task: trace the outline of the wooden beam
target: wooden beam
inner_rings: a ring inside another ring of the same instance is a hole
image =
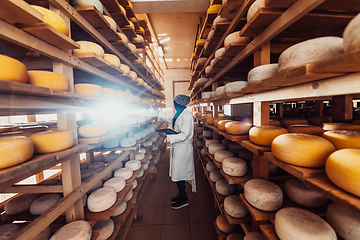
[[[324,105],[322,100],[318,100],[320,101],[315,101],[315,111],[318,117],[319,116],[323,116],[324,109]]]
[[[270,64],[270,42],[269,42],[265,44],[262,47],[254,53],[254,67],[260,66],[261,65]]]
[[[268,102],[254,102],[253,105],[253,123],[255,126],[268,125],[269,123],[269,119],[270,115],[269,110],[270,112],[270,103]]]
[[[62,185],[14,185],[1,190],[2,193],[62,193],[63,191],[63,189]]]

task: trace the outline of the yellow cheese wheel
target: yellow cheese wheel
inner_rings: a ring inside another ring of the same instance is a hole
[[[307,120],[299,118],[284,118],[280,120],[282,127],[286,128],[292,125],[301,124],[308,124]]]
[[[137,33],[136,38],[133,39],[134,41],[139,42],[144,42],[144,38],[140,35],[138,34]]]
[[[212,114],[202,114],[201,117],[202,120],[207,120],[208,118],[212,118]]]
[[[82,94],[86,97],[98,97],[102,96],[102,90],[101,86],[93,84],[76,84],[75,87],[75,92],[81,94]]]
[[[222,5],[220,4],[215,4],[211,6],[210,6],[207,11],[208,13],[211,12],[211,13],[214,12],[219,12],[221,8]]]
[[[143,85],[144,84],[144,80],[141,78],[137,78],[138,85]]]
[[[145,29],[142,27],[140,27],[139,30],[141,33],[141,34],[145,35]]]
[[[326,159],[331,153],[335,151],[335,147],[327,140],[321,137],[313,135],[297,133],[287,133],[289,134],[284,134],[277,137],[273,140],[271,147],[272,152],[275,157],[284,162],[294,165],[304,167],[310,167],[314,168],[319,167],[324,167]]]
[[[121,64],[120,69],[124,71],[124,74],[130,74],[130,69],[127,65]]]
[[[124,91],[115,91],[116,97],[116,98],[120,99],[125,100],[126,94]]]
[[[273,126],[271,125],[267,125],[263,126],[255,126],[250,129],[249,134],[249,138],[252,143],[263,146],[271,146],[271,144],[276,137],[283,134],[288,133],[288,132],[285,128]]]
[[[127,44],[129,43],[129,41],[126,35],[122,33],[118,33],[119,36],[124,43]]]
[[[49,89],[53,90],[62,91],[69,91],[70,87],[70,83],[68,79],[65,75],[58,73],[48,71],[44,71],[30,70],[32,71],[28,71],[28,83],[32,85],[49,88]]]
[[[331,122],[331,117],[316,116],[314,117],[308,117],[307,120],[309,123],[309,124],[318,126],[322,127],[323,125],[323,123],[330,122]]]
[[[34,152],[34,145],[30,139],[26,137],[22,136],[17,136],[15,137],[1,137],[0,140],[0,169],[1,169],[13,166],[24,162],[31,158]]]
[[[0,79],[3,81],[9,81],[13,82],[26,83],[28,82],[28,78],[27,69],[25,65],[19,61],[10,57],[3,55],[0,54]]]
[[[75,143],[75,138],[71,131],[65,130],[59,130],[57,131],[51,131],[41,132],[33,134],[29,137],[32,142],[34,143],[35,149],[35,153],[40,154],[47,153],[56,152],[72,147]]]
[[[218,123],[223,120],[230,120],[223,117],[222,118],[218,117],[220,118],[215,118],[214,120],[214,124],[213,125],[217,127],[218,127]]]
[[[124,7],[122,5],[118,4],[118,6],[123,14],[124,15],[126,16],[126,11]]]
[[[281,127],[281,122],[278,120],[274,119],[270,119],[269,121],[269,125],[280,127]]]
[[[105,135],[107,132],[107,128],[105,125],[99,124],[95,125],[96,124],[92,125],[84,125],[78,128],[78,134],[82,137],[88,138],[95,137],[99,137]]]
[[[196,46],[198,46],[200,44],[205,44],[206,40],[207,39],[200,39],[196,41]]]
[[[108,61],[111,64],[119,68],[120,68],[121,64],[120,60],[116,55],[110,54],[105,54],[104,57],[104,59]]]
[[[206,122],[206,123],[210,125],[214,125],[215,118],[208,118]]]
[[[224,214],[220,214],[216,219],[216,224],[219,230],[225,233],[229,233],[233,232],[236,228],[236,225],[234,224],[230,224],[227,219],[225,215]]]
[[[135,45],[131,43],[128,43],[128,46],[132,52],[136,53],[137,51],[137,49]]]
[[[218,117],[221,118],[222,118],[226,115],[222,113],[218,113]]]
[[[298,125],[292,125],[287,128],[288,132],[291,133],[303,133],[308,134],[321,136],[324,132],[322,128],[318,126],[308,125],[300,124],[296,124]]]
[[[335,130],[331,131],[327,131],[321,136],[328,140],[334,145],[337,150],[341,149],[350,148],[360,148],[360,132],[356,131],[342,130]]]
[[[129,25],[127,25],[124,27],[130,28],[134,30],[135,29],[134,24],[130,21],[129,20]]]
[[[241,135],[248,134],[250,129],[252,126],[251,122],[244,120],[246,121],[231,121],[226,123],[225,125],[225,129],[228,134],[235,135]]]
[[[115,98],[115,90],[114,90],[110,88],[102,88],[103,93],[103,97],[108,98]]]
[[[117,25],[113,18],[109,17],[110,16],[103,15],[103,16],[105,19],[110,25],[113,30],[116,31],[117,27]]]
[[[323,128],[325,131],[334,130],[347,130],[360,131],[360,126],[356,124],[344,123],[323,123]]]
[[[360,149],[342,149],[333,153],[327,158],[326,163],[326,173],[330,180],[339,187],[359,197],[360,197]]]
[[[67,36],[69,35],[69,29],[64,19],[54,12],[50,10],[43,7],[32,5],[31,5],[33,8],[40,12],[44,15],[44,22],[48,24],[54,28]]]
[[[93,53],[103,58],[105,54],[103,48],[99,45],[95,43],[87,41],[78,41],[76,42],[80,45],[80,49],[73,49],[73,53],[76,54]]]
[[[129,75],[134,79],[137,79],[137,73],[133,71],[132,72],[131,70]]]
[[[220,131],[226,131],[226,125],[227,123],[233,121],[231,120],[222,120],[218,122],[217,126]]]

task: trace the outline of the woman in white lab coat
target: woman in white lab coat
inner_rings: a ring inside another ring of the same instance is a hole
[[[167,137],[171,145],[170,150],[170,164],[169,175],[174,183],[175,181],[179,190],[179,195],[171,199],[172,204],[172,208],[177,209],[190,205],[185,190],[185,182],[192,184],[192,191],[196,193],[195,170],[194,163],[193,146],[192,142],[193,138],[194,124],[193,118],[191,112],[185,106],[190,103],[190,98],[185,95],[179,95],[175,97],[174,102],[176,113],[173,118],[168,118],[165,114],[159,113],[159,118],[167,122],[172,125],[174,131],[179,134],[168,134]]]

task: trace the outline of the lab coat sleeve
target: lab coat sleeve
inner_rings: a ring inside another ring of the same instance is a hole
[[[159,118],[164,121],[168,123],[168,124],[172,124],[173,120],[173,119],[164,114],[165,113],[159,112],[158,115]]]
[[[183,119],[179,134],[169,135],[167,135],[167,139],[169,140],[171,144],[184,141],[184,140],[188,138],[188,137],[191,133],[191,131],[193,131],[191,122],[192,124],[193,119],[191,115],[185,115],[187,116]]]

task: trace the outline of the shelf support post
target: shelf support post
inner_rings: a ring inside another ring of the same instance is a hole
[[[351,95],[344,95],[340,96],[333,96],[332,103],[332,116],[333,122],[349,122],[352,120],[353,106],[353,96]]]
[[[268,102],[254,102],[253,105],[253,123],[255,126],[268,125],[269,123],[269,119],[270,115],[269,110],[270,112],[270,103]]]

